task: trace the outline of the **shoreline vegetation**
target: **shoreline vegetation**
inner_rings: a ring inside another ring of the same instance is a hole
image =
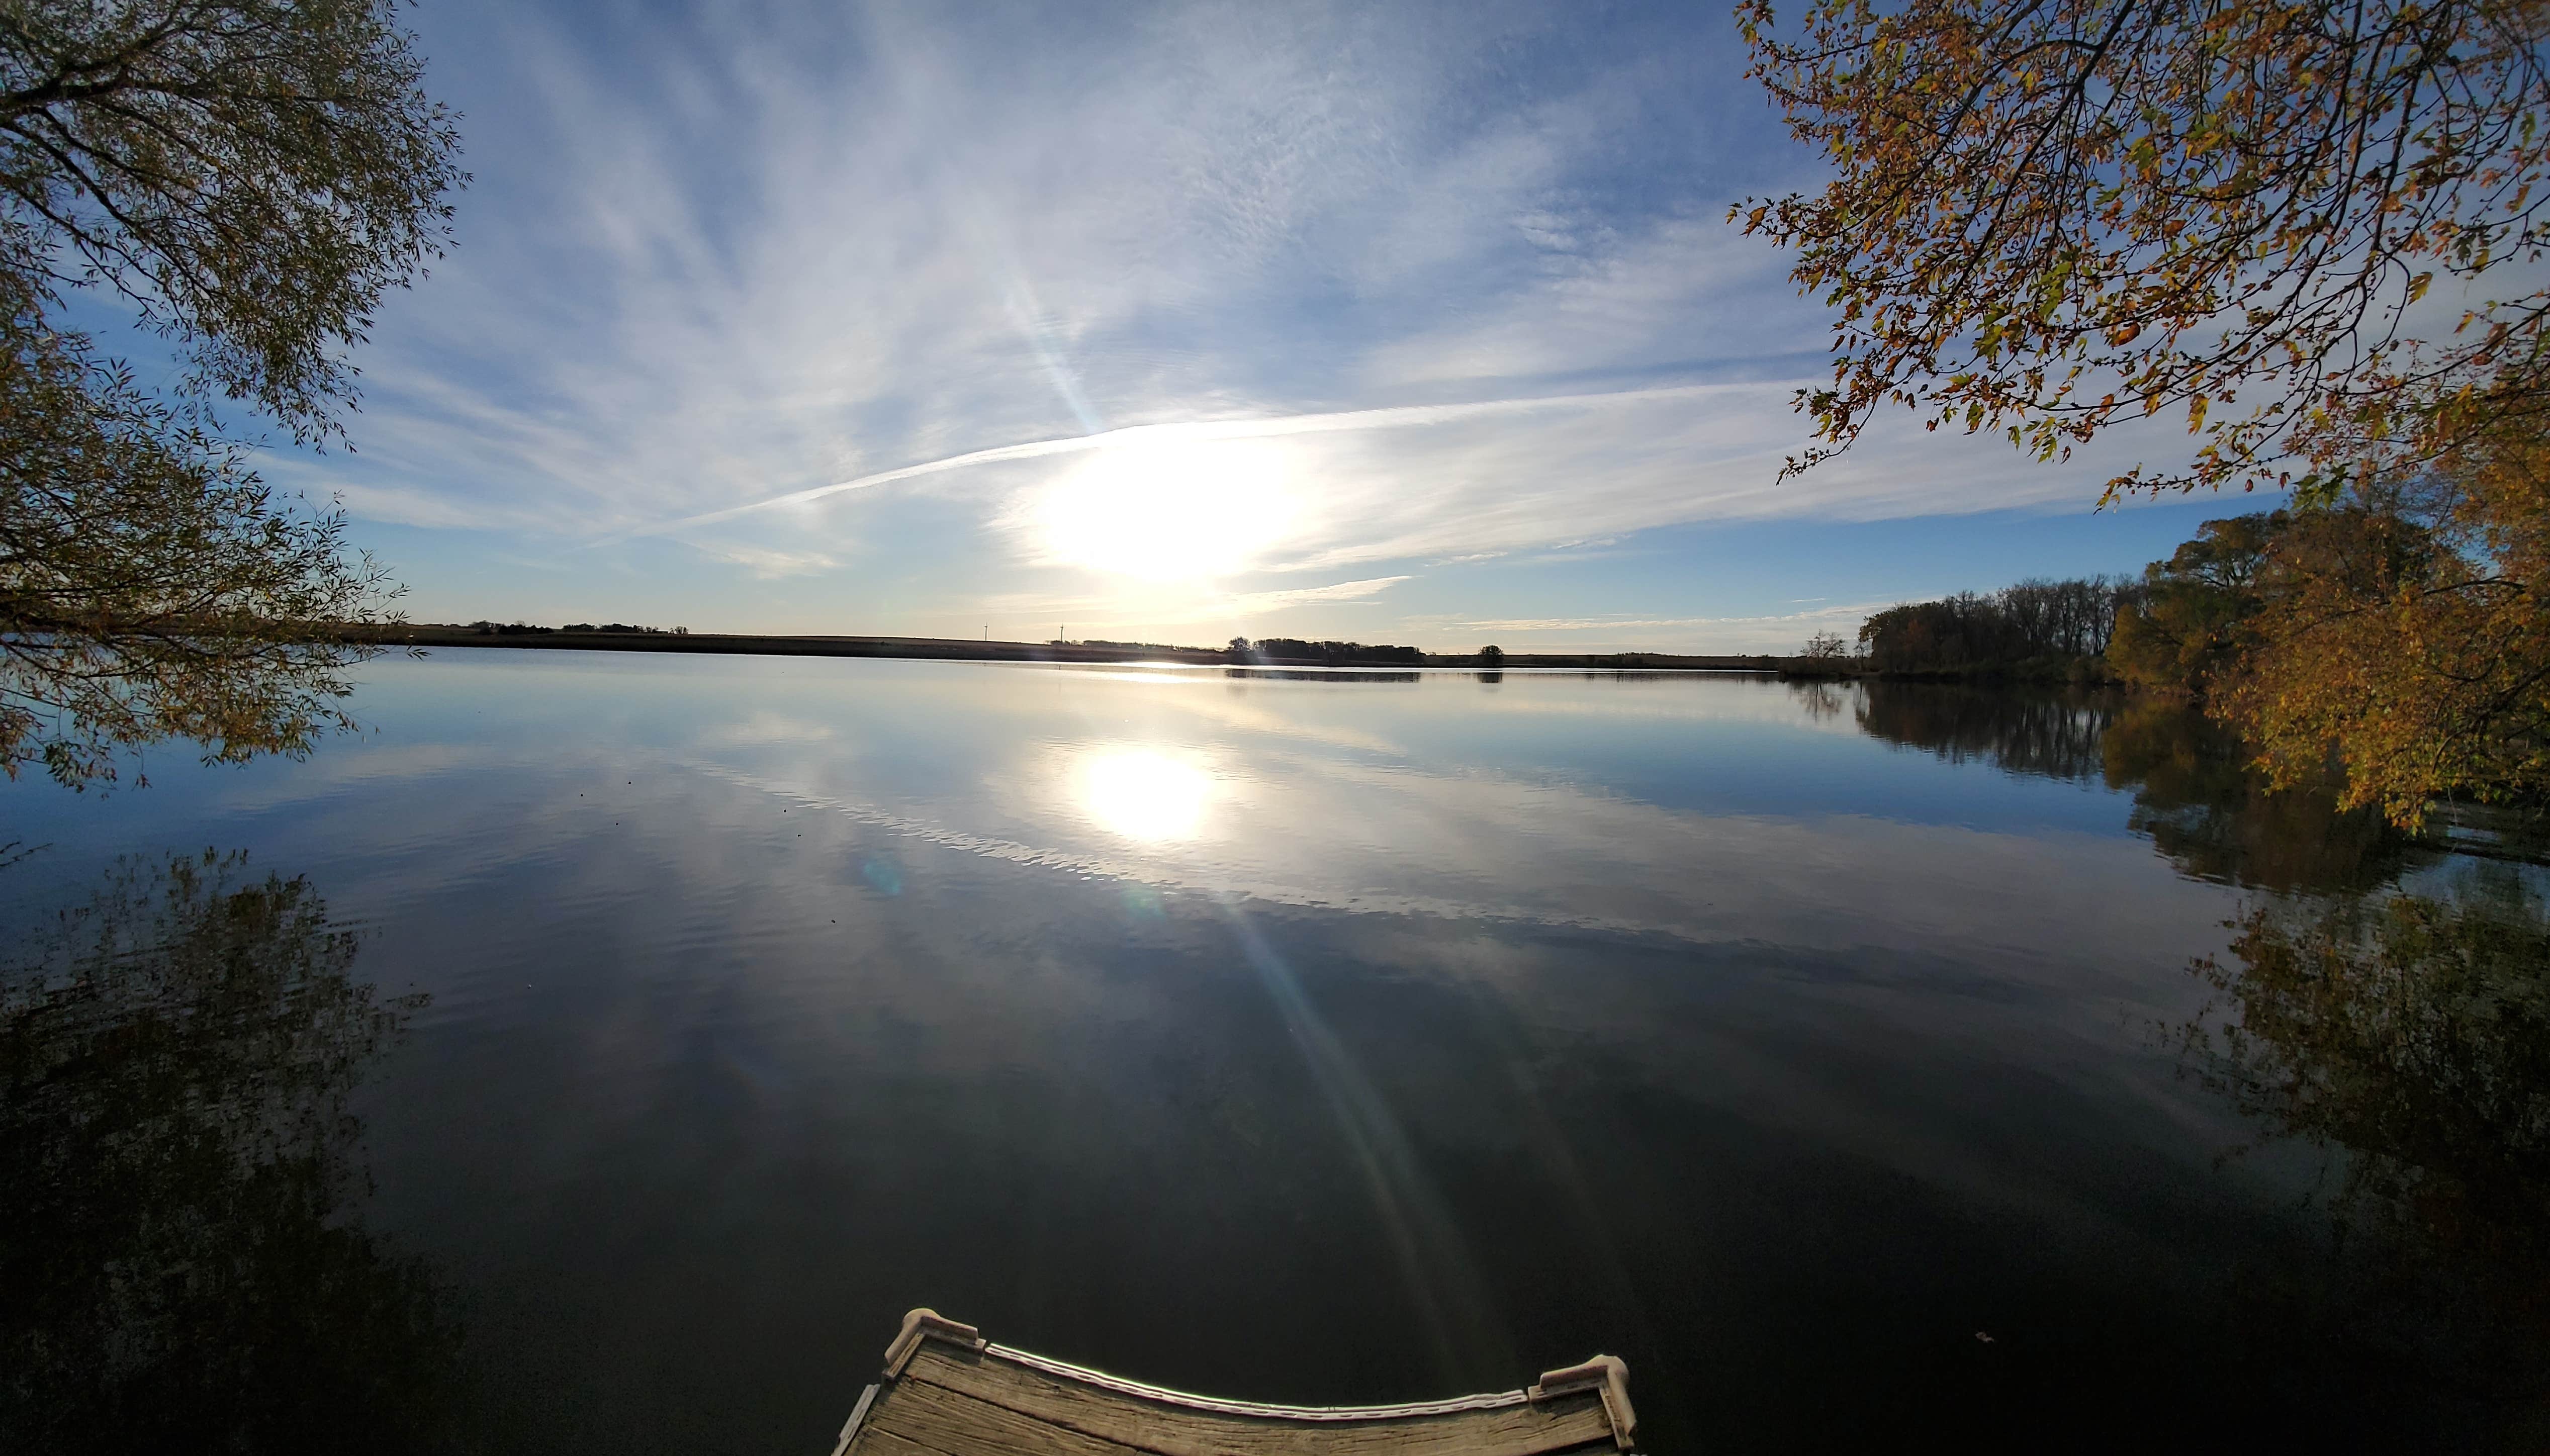
[[[2126,685],[2130,679],[2109,660],[2120,625],[2139,611],[2147,593],[2142,583],[2098,576],[2058,581],[2029,579],[1993,593],[1964,592],[1932,601],[1898,605],[1870,616],[1858,631],[1859,659],[1873,675],[1902,680],[2090,687]],[[1824,649],[1835,650],[1837,638],[1823,638]]]
[[[1450,668],[1490,671],[1530,668],[1733,671],[1815,677],[1864,676],[1865,668],[1849,661],[1799,655],[1733,654],[1509,652],[1491,648],[1469,653],[1437,653],[1405,646],[1273,639],[1219,648],[1098,639],[1027,641],[843,634],[714,633],[615,624],[550,628],[519,624],[349,624],[338,630],[338,640],[361,646],[517,648],[1100,664],[1123,662],[1290,669],[1342,668],[1388,669]]]
[[[2402,827],[2416,828],[2430,814],[2476,803],[2541,816],[2550,809],[2550,651],[2545,651],[2541,505],[2550,476],[2537,443],[2517,458],[2455,460],[2419,479],[2329,504],[2305,504],[2203,522],[2194,536],[2133,580],[2026,581],[2001,591],[1895,607],[1870,617],[1858,632],[1863,660],[1880,675],[1990,683],[2101,686],[2195,706],[2244,742],[2252,765],[2280,790],[2336,780],[2345,808],[2375,807]],[[1808,650],[1839,651],[1839,639],[1825,636]]]

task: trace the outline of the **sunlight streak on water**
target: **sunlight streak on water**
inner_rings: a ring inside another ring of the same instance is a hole
[[[1463,1370],[1513,1363],[1516,1357],[1456,1217],[1428,1175],[1396,1115],[1340,1037],[1311,1000],[1292,967],[1256,927],[1237,897],[1225,896],[1220,903],[1239,941],[1246,961],[1273,1002],[1363,1181],[1445,1381],[1457,1382]]]

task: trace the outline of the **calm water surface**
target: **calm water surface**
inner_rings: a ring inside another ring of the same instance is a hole
[[[2258,927],[2367,911],[2401,890],[2529,922],[2538,871],[2411,843],[2310,797],[2265,798],[2193,724],[2166,710],[1943,690],[1672,675],[1293,678],[1183,671],[498,651],[372,664],[355,707],[374,730],[301,762],[212,770],[154,753],[147,787],[80,798],[29,781],[3,789],[9,1025],[7,1412],[29,1449],[247,1429],[245,1446],[822,1453],[907,1307],[930,1304],[1008,1343],[1184,1388],[1268,1401],[1362,1404],[1505,1387],[1600,1350],[1624,1355],[1650,1449],[1803,1449],[1930,1431],[2041,1447],[2538,1441],[2542,1067],[2521,994],[2460,1029],[2444,1070],[2328,1041],[2365,1019],[2321,996],[2301,1031],[2268,1003]],[[2410,1132],[2314,1135],[2277,1089],[2425,1116]]]

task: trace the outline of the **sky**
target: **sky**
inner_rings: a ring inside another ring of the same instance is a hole
[[[1289,634],[1470,649],[1787,650],[1892,603],[2039,576],[2137,571],[2207,520],[2262,504],[2208,498],[2096,511],[2101,482],[2122,466],[2190,451],[2175,425],[2112,435],[2068,464],[2041,465],[1998,440],[1926,435],[1910,416],[1884,420],[1845,457],[1784,482],[1778,464],[1808,438],[1792,391],[1824,377],[1828,311],[1796,295],[1783,253],[1725,224],[1736,200],[1818,185],[1818,159],[1777,125],[1722,6],[1592,3],[1192,4],[554,4],[532,0],[430,0],[413,11],[435,95],[459,110],[467,169],[450,253],[380,311],[343,448],[268,451],[267,478],[349,512],[352,539],[389,563],[415,621],[627,622],[713,631],[1179,641]]]

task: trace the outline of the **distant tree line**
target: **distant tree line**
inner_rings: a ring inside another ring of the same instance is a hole
[[[2245,741],[2278,789],[2311,784],[2340,764],[2345,808],[2377,806],[2399,825],[2415,825],[2436,801],[2550,802],[2550,443],[2507,440],[2401,480],[2363,485],[2341,499],[2207,522],[2167,559],[2149,564],[2140,581],[2026,582],[2001,592],[1900,606],[1870,618],[1859,632],[1869,668],[1889,674],[2111,681],[2196,703]]]
[[[1108,639],[1085,639],[1067,640],[1058,637],[1050,640],[1049,646],[1074,646],[1135,651],[1158,651],[1204,653],[1212,649],[1186,645]]]
[[[518,622],[502,624],[480,619],[467,625],[470,630],[482,635],[544,634],[558,632],[593,632],[687,635],[687,627],[677,627],[668,630],[618,623],[598,625],[585,623],[569,624],[557,629]]]
[[[2060,581],[2030,580],[1990,594],[1962,593],[1935,601],[1898,606],[1870,617],[1859,631],[1860,646],[1872,669],[1886,673],[2055,678],[2100,678],[2118,618],[2143,592],[2140,584],[2101,576]]]
[[[1358,665],[1397,666],[1422,665],[1426,656],[1418,646],[1372,645],[1349,641],[1297,639],[1285,637],[1264,637],[1250,643],[1246,638],[1233,638],[1231,648],[1234,652],[1270,659],[1317,661],[1329,666]]]

